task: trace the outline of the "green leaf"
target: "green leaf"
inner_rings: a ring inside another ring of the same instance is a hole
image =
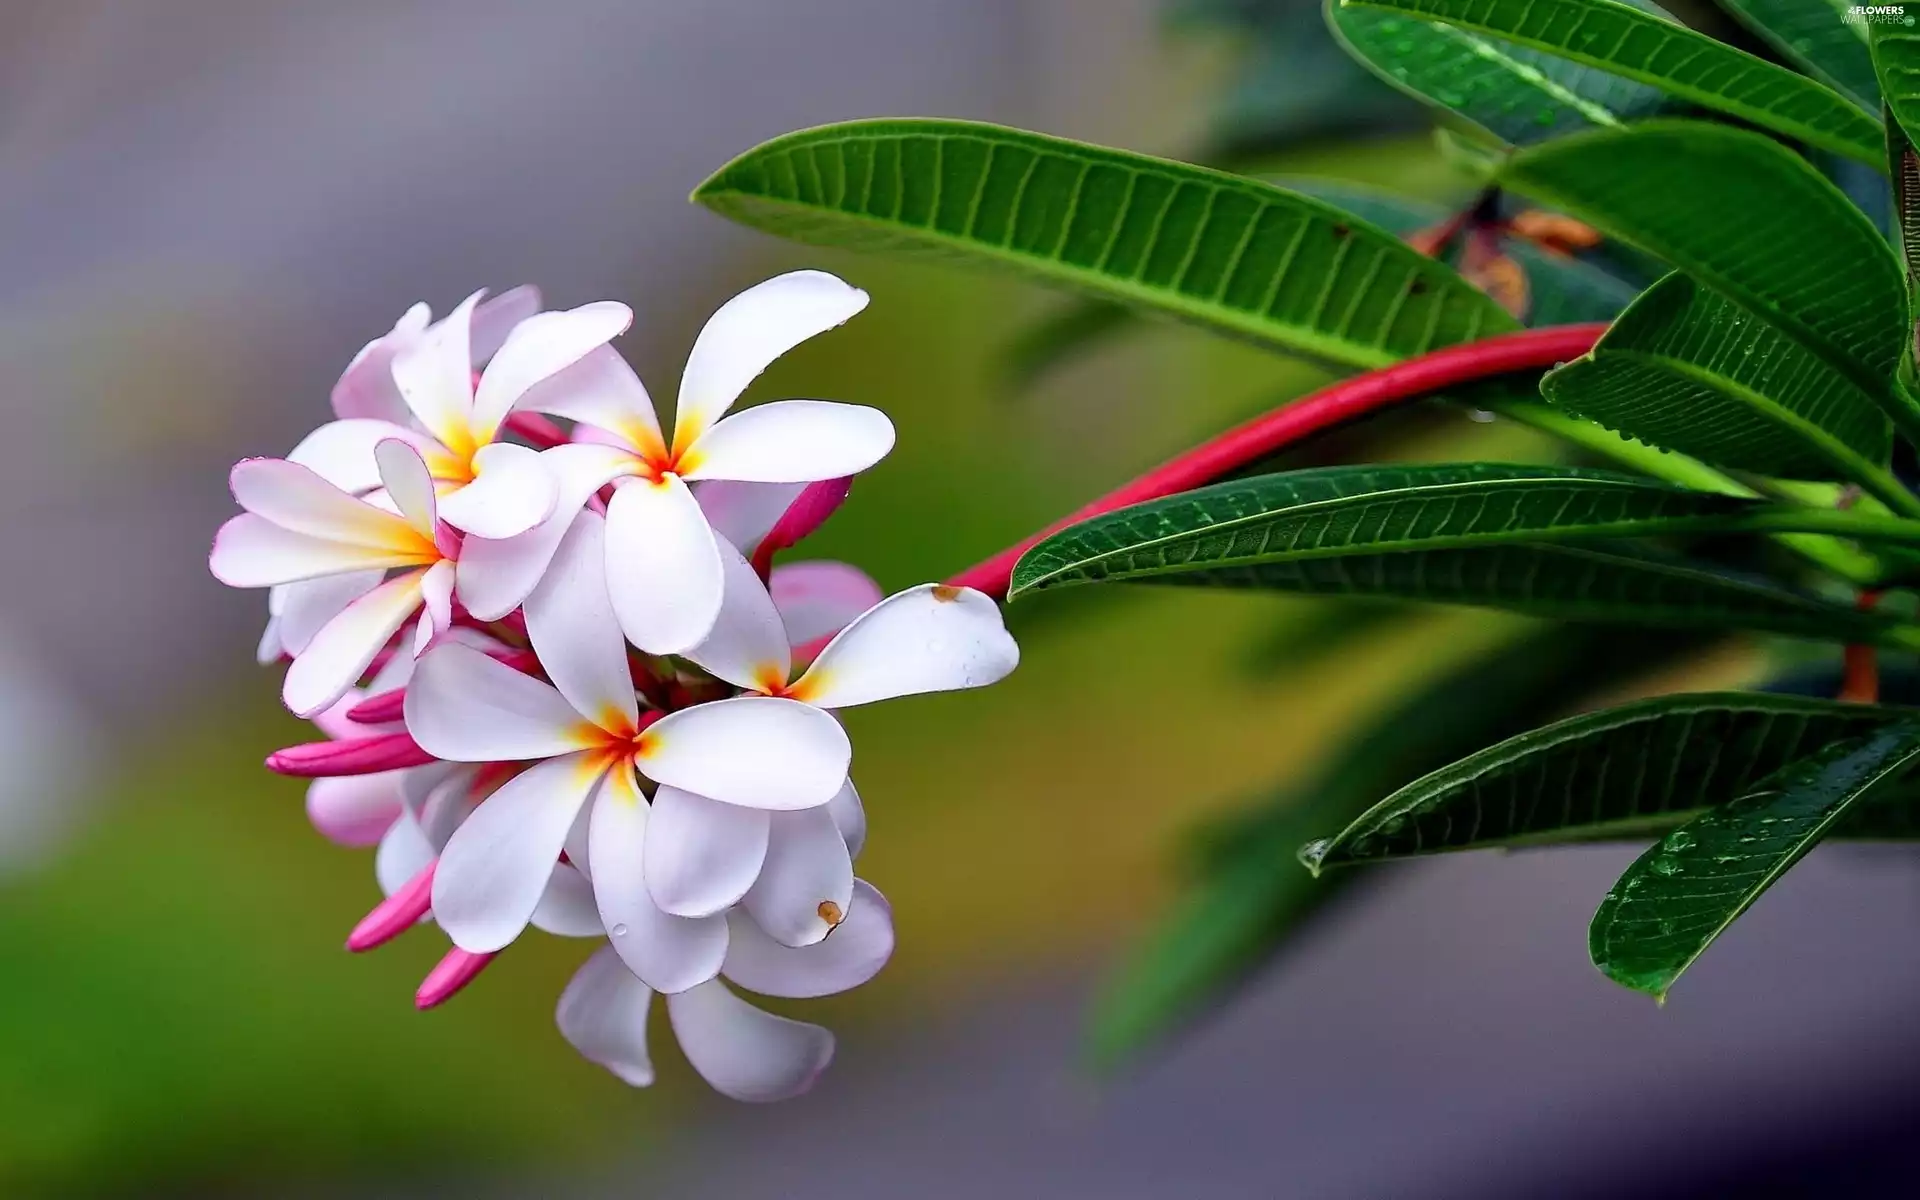
[[[1325,0],[1326,21],[1346,50],[1381,78],[1417,98],[1446,109],[1504,143],[1524,144],[1595,126],[1616,126],[1631,118],[1651,114],[1666,101],[1658,89],[1472,30]]]
[[[1751,132],[1693,122],[1652,121],[1624,129],[1579,134],[1515,153],[1502,176],[1506,183],[1666,260],[1803,345],[1880,403],[1885,396],[1905,339],[1904,286],[1884,235],[1827,180],[1781,145]]]
[[[697,188],[692,199],[734,220],[808,243],[887,251],[999,267],[1336,364],[1371,369],[1438,348],[1518,328],[1515,321],[1454,271],[1330,205],[1261,182],[1189,165],[986,124],[949,119],[855,121],[784,135],[738,157]]]
[[[1620,829],[1640,830],[1664,816],[1707,808],[1745,794],[1761,780],[1833,742],[1912,718],[1908,710],[1758,693],[1698,693],[1664,696],[1566,719],[1508,739],[1419,779],[1382,800],[1334,836],[1304,846],[1299,856],[1312,871],[1352,863],[1552,840],[1592,839]]]
[[[1663,998],[1676,979],[1755,900],[1826,835],[1852,806],[1897,781],[1920,757],[1920,722],[1908,720],[1836,744],[1786,767],[1731,802],[1713,808],[1673,832],[1639,858],[1618,881],[1598,909],[1590,928],[1589,943],[1592,962],[1615,982]]]
[[[1363,0],[1364,6],[1430,19],[1496,36],[1662,89],[1667,93],[1798,140],[1878,166],[1882,162],[1883,140],[1879,123],[1841,95],[1813,81],[1677,24],[1610,0]]]
[[[1719,0],[1719,5],[1796,66],[1870,112],[1879,112],[1880,91],[1867,45],[1865,23],[1846,15],[1852,0]]]
[[[1871,21],[1866,28],[1870,52],[1884,102],[1909,140],[1920,141],[1920,91],[1920,25],[1908,25],[1900,20]]]
[[[1873,398],[1771,326],[1677,272],[1654,284],[1622,314],[1589,354],[1545,376],[1541,394],[1555,406],[1651,445],[1679,451],[1721,466],[1790,478],[1849,480],[1902,497],[1905,489],[1885,471],[1891,448],[1891,425]]]

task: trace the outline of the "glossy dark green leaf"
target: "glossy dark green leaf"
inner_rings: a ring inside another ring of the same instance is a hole
[[[1897,782],[1920,758],[1920,722],[1910,719],[1832,744],[1758,782],[1750,791],[1709,810],[1669,834],[1628,868],[1601,904],[1590,926],[1589,945],[1594,965],[1619,984],[1663,998],[1676,979],[1736,919],[1837,824],[1852,806]]]
[[[1326,0],[1326,20],[1347,51],[1381,78],[1417,98],[1446,109],[1504,143],[1524,144],[1595,126],[1613,126],[1656,111],[1667,99],[1659,89],[1471,29]]]
[[[1578,134],[1515,153],[1502,174],[1507,184],[1663,258],[1801,344],[1882,405],[1906,335],[1903,283],[1885,238],[1834,186],[1786,148],[1755,133],[1696,122],[1652,121],[1624,129]]]
[[[1888,418],[1872,397],[1779,331],[1678,272],[1654,284],[1623,313],[1588,355],[1545,376],[1541,394],[1555,406],[1648,444],[1676,450],[1720,466],[1790,478],[1847,480],[1899,494],[1904,490],[1885,470],[1893,439]]]
[[[1868,21],[1866,28],[1870,52],[1884,102],[1909,140],[1920,141],[1920,25],[1909,25],[1902,19]]]
[[[1313,870],[1351,863],[1507,845],[1596,838],[1615,830],[1643,830],[1663,816],[1707,808],[1745,794],[1759,781],[1831,743],[1908,719],[1912,711],[1757,693],[1700,693],[1665,696],[1574,717],[1521,734],[1431,773],[1387,797],[1335,835],[1303,846],[1299,857]]]
[[[1489,34],[1616,74],[1797,140],[1876,165],[1881,161],[1883,140],[1878,122],[1843,96],[1818,83],[1673,22],[1609,0],[1364,0],[1364,6],[1433,20]]]
[[[1422,256],[1400,240],[1329,205],[1255,180],[1166,160],[980,123],[920,119],[853,122],[786,134],[736,158],[695,190],[694,200],[742,223],[806,242],[909,254],[1007,269],[1332,363],[1365,369],[1518,327],[1517,322],[1450,268]]]
[[[1718,0],[1718,4],[1792,63],[1870,112],[1879,113],[1880,93],[1868,47],[1865,22],[1848,14],[1852,0]]]

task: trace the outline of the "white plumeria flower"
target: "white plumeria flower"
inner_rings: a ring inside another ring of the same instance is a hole
[[[385,338],[372,343],[357,356],[335,394],[335,406],[355,413],[318,428],[288,456],[349,492],[365,492],[379,485],[372,451],[382,441],[398,437],[419,449],[440,494],[440,516],[452,527],[483,538],[506,539],[526,532],[551,515],[558,494],[555,481],[534,449],[497,440],[511,409],[536,385],[546,381],[629,327],[631,310],[614,302],[598,302],[565,312],[528,313],[539,297],[528,289],[483,305],[477,292],[441,321],[427,326],[424,306],[418,306]],[[381,371],[389,375],[388,387],[379,387]],[[487,364],[476,380],[474,366]]]
[[[694,344],[682,376],[672,437],[664,437],[645,387],[611,347],[601,347],[528,393],[520,406],[574,420],[599,432],[593,440],[553,450],[562,494],[546,529],[526,535],[539,544],[556,545],[572,515],[600,486],[620,481],[607,508],[608,578],[614,609],[629,640],[652,654],[677,654],[705,638],[720,608],[723,587],[718,538],[687,484],[704,479],[789,484],[842,478],[872,466],[892,448],[895,431],[885,415],[872,408],[813,400],[785,400],[762,404],[721,419],[751,381],[786,350],[855,316],[867,304],[867,294],[822,271],[797,271],[763,282],[728,301],[708,321]],[[499,606],[494,597],[461,598],[478,613]]]
[[[450,838],[434,878],[432,907],[456,945],[473,952],[497,951],[524,928],[561,853],[594,880],[597,908],[621,958],[656,991],[678,992],[715,976],[726,951],[725,909],[753,883],[765,845],[723,838],[721,858],[705,858],[705,845],[672,846],[680,830],[765,825],[765,811],[825,807],[845,784],[851,747],[832,717],[791,700],[752,695],[702,703],[669,714],[640,713],[623,640],[605,587],[605,519],[588,510],[580,514],[524,608],[530,640],[551,686],[457,643],[436,646],[423,655],[404,699],[407,729],[425,751],[450,761],[539,760],[489,799]],[[659,907],[650,893],[642,862],[667,864],[674,880],[697,898],[682,917]],[[639,774],[659,785],[650,804],[639,788]],[[592,798],[584,832],[575,825]]]
[[[283,700],[296,715],[310,716],[333,704],[357,681],[395,632],[424,608],[413,643],[416,654],[451,624],[453,590],[464,565],[456,567],[458,540],[439,531],[433,483],[418,452],[408,443],[389,438],[374,449],[385,498],[392,510],[351,495],[307,469],[284,460],[252,459],[236,464],[230,477],[233,493],[245,512],[225,523],[217,535],[209,562],[213,575],[233,587],[266,587],[324,580],[339,581],[361,592],[318,626],[296,652],[283,684]],[[290,610],[282,610],[279,637],[291,643]],[[339,595],[329,594],[325,605],[337,603]]]
[[[835,1039],[825,1028],[769,1014],[743,1000],[717,978],[665,998],[671,1026],[687,1059],[716,1091],[743,1102],[772,1102],[803,1094],[832,1060]],[[732,934],[721,975],[748,990],[775,997],[810,998],[843,992],[869,981],[890,958],[895,940],[891,911],[881,894],[863,881],[856,881],[850,912],[833,938],[805,949],[792,949],[773,940],[737,908],[727,918]],[[560,998],[556,1016],[561,1033],[585,1056],[633,1086],[647,1086],[655,1079],[646,1037],[653,990],[629,971],[612,947],[599,949],[574,976]]]

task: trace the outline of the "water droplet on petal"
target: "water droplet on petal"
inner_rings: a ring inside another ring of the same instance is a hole
[[[610,933],[615,937],[623,937],[627,935],[628,931],[628,926],[623,923],[617,923],[611,927]]]

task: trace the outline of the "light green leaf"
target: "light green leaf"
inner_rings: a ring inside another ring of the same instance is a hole
[[[1836,187],[1781,145],[1755,133],[1696,122],[1652,121],[1624,129],[1577,134],[1515,153],[1502,176],[1507,184],[1668,261],[1800,343],[1879,402],[1885,397],[1905,339],[1904,292],[1899,269],[1885,238]]]
[[[1864,21],[1848,15],[1852,0],[1719,0],[1720,5],[1785,58],[1871,113],[1879,112],[1880,92],[1868,48]]]
[[[1615,126],[1630,118],[1652,114],[1666,101],[1661,90],[1469,29],[1326,0],[1326,21],[1347,51],[1381,78],[1421,100],[1443,107],[1504,143],[1523,144],[1594,126]]]
[[[1869,48],[1884,102],[1909,140],[1920,140],[1920,92],[1920,25],[1910,25],[1901,20],[1875,20],[1866,26]]]
[[[1785,136],[1877,166],[1882,162],[1883,137],[1878,122],[1844,97],[1818,83],[1677,24],[1610,0],[1364,0],[1364,6],[1428,19],[1489,34],[1662,89],[1669,94],[1742,119]]]
[[[1745,794],[1762,779],[1834,742],[1912,718],[1909,710],[1755,693],[1700,693],[1664,696],[1563,720],[1509,739],[1432,773],[1390,795],[1335,835],[1301,848],[1300,859],[1313,870],[1351,863],[1551,840],[1591,839],[1615,830],[1642,830],[1659,817],[1711,807]]]
[[[1832,745],[1775,773],[1732,801],[1711,809],[1671,833],[1641,857],[1623,874],[1600,906],[1589,929],[1590,953],[1595,966],[1618,983],[1662,998],[1682,972],[1769,887],[1818,843],[1854,805],[1897,782],[1920,758],[1920,722],[1910,719]]]
[[[1789,478],[1850,480],[1913,512],[1916,502],[1885,469],[1892,446],[1889,421],[1875,400],[1776,329],[1677,272],[1662,279],[1630,305],[1589,354],[1545,376],[1542,396],[1562,409],[1649,444],[1679,451],[1724,467]]]
[[[986,124],[948,119],[856,121],[784,135],[736,158],[699,187],[692,198],[729,218],[804,242],[901,253],[1007,269],[1335,364],[1366,369],[1518,327],[1517,322],[1455,272],[1333,206],[1258,181],[1189,165]]]

